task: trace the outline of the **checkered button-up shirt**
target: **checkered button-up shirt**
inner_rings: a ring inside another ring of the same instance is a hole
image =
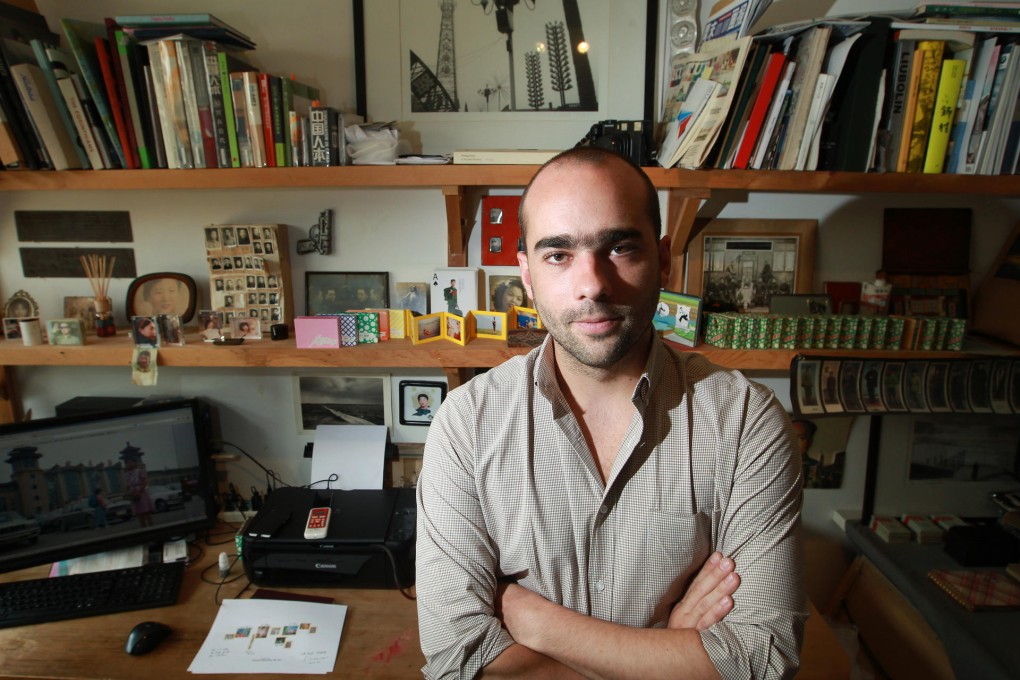
[[[514,642],[492,611],[497,579],[513,575],[519,584],[574,611],[632,627],[666,626],[671,609],[713,549],[733,558],[742,579],[731,614],[701,635],[708,654],[724,678],[779,678],[796,671],[807,606],[803,589],[799,531],[801,464],[788,418],[771,391],[733,371],[722,370],[695,353],[678,353],[656,339],[643,376],[634,389],[628,430],[605,485],[576,420],[559,389],[548,339],[544,346],[493,369],[450,393],[430,427],[418,488],[417,593],[421,645],[427,659],[427,678],[470,678]]]

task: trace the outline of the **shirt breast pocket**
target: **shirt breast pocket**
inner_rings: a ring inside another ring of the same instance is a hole
[[[666,573],[683,575],[679,580],[684,583],[697,567],[700,567],[712,551],[712,536],[713,516],[705,513],[674,513],[652,510],[649,514],[649,520],[647,526],[647,537],[649,550]]]

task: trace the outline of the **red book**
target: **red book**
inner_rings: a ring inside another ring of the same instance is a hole
[[[269,75],[265,73],[260,73],[258,77],[263,129],[263,136],[265,142],[267,167],[273,167],[277,166],[275,155],[275,141],[273,131],[272,115],[271,94]]]
[[[108,55],[110,59],[111,71],[114,77],[121,113],[130,147],[130,152],[134,166],[138,169],[142,167],[137,140],[137,136],[142,134],[141,130],[134,130],[134,122],[131,116],[126,86],[124,78],[132,76],[129,72],[125,77],[119,55],[115,32],[121,28],[112,18],[105,18],[104,22],[106,27]],[[123,147],[127,151],[128,147]],[[113,101],[111,97],[111,106]]]
[[[770,107],[773,95],[783,71],[786,61],[786,55],[781,52],[775,52],[770,55],[764,76],[737,152],[732,167],[739,169],[746,169],[754,149],[766,115]]]
[[[105,38],[95,37],[94,42],[102,75],[119,139],[124,153],[127,169],[138,169],[140,165],[137,160],[138,156],[137,148],[133,139],[128,134],[111,61],[108,42]]]

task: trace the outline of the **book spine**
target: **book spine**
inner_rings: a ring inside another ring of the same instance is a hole
[[[761,169],[763,162],[781,115],[792,78],[794,72],[796,68],[796,63],[791,61],[786,64],[782,79],[777,86],[776,91],[772,99],[765,124],[757,139],[750,167],[754,169]]]
[[[258,80],[259,104],[260,105],[266,166],[271,167],[277,166],[276,155],[271,94],[270,77],[267,73],[259,73]]]
[[[233,166],[226,118],[226,112],[220,73],[218,51],[216,44],[210,40],[201,42],[202,49],[205,81],[208,94],[210,114],[212,119],[212,130],[217,166],[225,168]]]
[[[106,39],[103,45],[106,49],[109,66],[117,96],[117,100],[129,145],[133,163],[135,168],[142,168],[140,146],[141,130],[135,125],[135,121],[131,114],[131,104],[128,100],[128,93],[124,70],[120,56],[120,49],[117,34],[119,27],[113,19],[107,17],[104,21],[106,29]]]
[[[280,106],[284,129],[284,154],[289,166],[297,166],[295,150],[295,137],[299,130],[296,119],[292,117],[292,113],[297,114],[294,105],[294,96],[293,79],[283,75],[280,79],[281,107]]]
[[[173,149],[178,161],[178,167],[182,169],[190,169],[195,167],[181,78],[181,70],[177,55],[178,45],[174,40],[164,40],[158,42],[159,51],[166,103],[168,125],[174,144]]]
[[[163,64],[161,43],[155,42],[147,44],[147,49],[149,53],[150,73],[157,106],[154,109],[158,114],[164,152],[166,159],[166,166],[170,169],[178,169],[182,167],[177,148],[176,134],[167,95],[166,75],[164,71]]]
[[[55,109],[69,136],[79,159],[80,167],[87,169],[91,167],[91,163],[83,142],[79,139],[78,130],[57,81],[55,70],[43,43],[37,39],[31,39],[30,45],[37,60],[44,80],[50,91],[51,96],[55,104]]]
[[[285,132],[285,115],[283,107],[282,79],[277,76],[269,76],[270,101],[275,158],[277,166],[282,167],[289,165],[289,159],[287,153],[287,140],[289,136]]]
[[[247,109],[247,95],[245,89],[243,72],[231,72],[230,77],[231,91],[239,155],[241,167],[255,167],[255,160],[249,127]]]
[[[77,62],[80,75],[89,91],[89,96],[102,120],[108,144],[119,166],[123,168],[127,167],[126,151],[122,146],[119,135],[104,88],[95,50],[95,45],[78,33],[78,22],[62,18],[61,23],[70,48]]]
[[[253,162],[255,167],[266,167],[265,134],[262,120],[261,107],[261,100],[259,90],[257,72],[243,72],[242,76],[244,85],[245,107],[248,125],[248,135],[251,146]]]
[[[56,116],[56,105],[42,75],[41,69],[33,64],[24,63],[13,65],[11,71],[25,107],[38,131],[55,170],[61,170],[82,167],[73,144],[60,118]]]
[[[205,62],[206,57],[202,41],[190,40],[183,45],[190,61],[191,73],[191,86],[193,90],[198,122],[198,139],[202,147],[202,157],[205,168],[218,168],[218,159],[213,117],[212,107],[209,95],[209,88]],[[192,130],[192,140],[196,136]]]
[[[81,104],[103,163],[106,168],[120,168],[119,164],[111,149],[106,135],[105,128],[93,101],[91,100],[89,90],[80,75],[75,73],[70,76],[74,89]]]
[[[918,43],[917,50],[925,53],[914,114],[909,153],[906,172],[923,172],[925,157],[942,64],[945,45],[943,41],[925,40]]]
[[[100,152],[83,105],[77,93],[71,75],[57,81],[61,96],[67,106],[80,141],[89,161],[89,166],[93,169],[104,169],[106,165]]]
[[[123,30],[117,30],[113,33],[117,52],[117,63],[123,86],[122,100],[127,106],[127,117],[133,130],[139,165],[143,170],[154,167],[151,152],[153,135],[148,123],[148,117],[146,113],[146,98],[142,96],[136,58],[138,47]]]
[[[288,136],[290,153],[289,160],[290,165],[296,167],[304,165],[301,158],[301,135],[300,118],[296,112],[291,110],[288,115]]]
[[[195,41],[189,40],[184,40],[177,43],[177,63],[180,82],[180,88],[188,131],[188,139],[195,169],[208,167],[205,150],[204,133],[199,107],[199,82],[195,77],[194,53],[192,47]]]
[[[241,167],[237,134],[237,124],[234,113],[233,94],[231,87],[231,81],[227,59],[227,54],[221,50],[217,50],[217,59],[220,87],[222,93],[223,111],[226,128],[226,135],[228,144],[229,164],[224,164],[224,167]]]
[[[27,113],[22,105],[7,62],[2,50],[0,50],[0,109],[12,133],[13,140],[17,151],[16,158],[3,163],[10,169],[21,168],[34,169],[47,166],[40,144],[31,126]]]
[[[914,121],[920,82],[926,54],[915,49],[912,65],[911,75],[900,138],[900,147],[897,154],[896,172],[906,172],[910,151]]]
[[[167,157],[156,91],[153,78],[153,65],[146,63],[142,65],[142,82],[144,90],[149,125],[152,131],[153,167],[162,168],[168,168]]]
[[[892,49],[891,70],[892,80],[890,91],[888,130],[889,137],[886,149],[885,167],[891,170],[896,170],[903,132],[904,123],[909,95],[912,66],[915,56],[916,41],[905,39],[893,41]]]
[[[732,167],[740,169],[746,169],[749,163],[763,124],[786,64],[786,55],[781,52],[775,52],[770,56],[759,92],[735,156]]]
[[[964,62],[958,59],[945,59],[943,63],[933,114],[928,146],[923,169],[924,173],[936,174],[941,173],[944,167],[952,124],[963,76]]]
[[[110,58],[108,40],[97,36],[94,40],[94,45],[106,94],[120,146],[125,156],[126,168],[135,170],[139,167],[137,159],[137,150],[133,145],[133,141],[125,122]]]
[[[311,154],[310,165],[318,167],[339,165],[338,158],[339,150],[336,144],[338,137],[338,118],[335,111],[325,106],[311,106],[309,113],[309,123],[311,138]]]

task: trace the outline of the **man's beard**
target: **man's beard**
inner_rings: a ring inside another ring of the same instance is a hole
[[[565,311],[558,317],[543,313],[542,306],[537,297],[534,302],[540,318],[558,345],[582,365],[595,369],[609,369],[626,356],[651,327],[651,323],[658,300],[658,291],[654,291],[654,296],[646,300],[638,300],[634,305],[614,305],[596,302],[589,303],[582,307]],[[571,327],[573,321],[594,316],[611,318],[619,321],[620,326],[604,336],[579,334]]]

